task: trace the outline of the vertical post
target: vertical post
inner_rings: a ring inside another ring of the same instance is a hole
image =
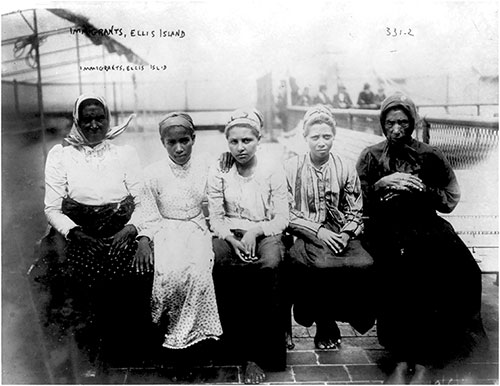
[[[77,63],[78,79],[79,91],[79,95],[83,94],[82,93],[82,83],[80,67],[81,64],[80,59],[80,52],[79,35],[77,32],[75,35],[76,41],[76,45]]]
[[[448,109],[449,101],[449,74],[447,74],[446,77],[446,103],[445,110],[448,115],[449,113],[449,107]]]
[[[476,105],[477,111],[477,116],[480,116],[480,104],[478,104]]]
[[[116,82],[113,82],[113,108],[115,116],[115,125],[118,125],[117,106],[116,93]]]
[[[37,24],[36,10],[34,8],[33,12],[34,26],[34,31],[36,38],[34,46],[35,46],[36,61],[37,69],[37,84],[38,106],[40,117],[40,126],[44,159],[45,160],[47,156],[47,147],[45,133],[45,122],[43,100],[42,84],[41,75],[40,55],[39,48],[39,38]]]
[[[134,73],[132,73],[132,82],[133,86],[134,102],[134,111],[132,112],[136,113],[138,110],[138,99],[137,86],[136,77]]]
[[[13,83],[14,102],[15,110],[16,114],[18,115],[20,114],[19,105],[18,86],[17,80],[15,79],[14,78]]]
[[[103,75],[103,81],[104,97],[106,101],[107,99],[107,86],[106,71],[102,71]],[[103,44],[102,46],[102,61],[103,67],[105,64],[105,48]]]
[[[188,82],[186,79],[184,82],[185,101],[185,110],[187,113],[188,109]]]

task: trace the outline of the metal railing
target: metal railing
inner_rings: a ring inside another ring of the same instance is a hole
[[[468,169],[477,164],[490,159],[491,156],[496,156],[498,149],[498,117],[491,118],[470,116],[442,116],[430,114],[422,117],[415,131],[415,138],[439,148],[446,156],[454,169]],[[333,109],[338,126],[347,129],[383,136],[379,121],[379,111],[371,110],[347,109]],[[308,108],[300,106],[290,106],[288,110],[288,125],[287,130],[291,130],[299,124]]]
[[[466,117],[452,117],[424,116],[421,121],[422,135],[424,141],[439,148],[446,156],[454,169],[468,169],[477,164],[487,160],[498,152],[498,118]]]

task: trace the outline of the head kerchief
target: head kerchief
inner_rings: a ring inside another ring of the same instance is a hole
[[[253,108],[249,108],[247,109],[239,109],[234,111],[231,115],[230,119],[226,125],[225,130],[225,135],[227,136],[229,130],[236,126],[240,126],[247,127],[253,129],[256,133],[259,138],[261,135],[264,123],[263,117],[259,111]]]
[[[73,124],[68,136],[64,140],[66,144],[78,147],[78,146],[91,145],[81,130],[79,123],[79,110],[82,103],[90,99],[98,101],[103,107],[109,125],[111,117],[108,106],[104,98],[94,94],[83,94],[79,96],[74,105],[73,114]],[[125,131],[131,121],[135,116],[135,114],[131,114],[123,124],[113,127],[109,127],[103,140],[112,140]]]

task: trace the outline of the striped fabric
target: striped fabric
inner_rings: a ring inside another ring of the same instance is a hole
[[[315,167],[310,160],[309,153],[287,160],[285,166],[287,179],[290,213],[290,229],[299,233],[310,232],[316,235],[322,225],[328,224],[342,232],[346,232],[353,236],[359,235],[363,229],[362,218],[362,196],[359,178],[353,166],[337,155],[331,153],[328,161],[319,168]]]

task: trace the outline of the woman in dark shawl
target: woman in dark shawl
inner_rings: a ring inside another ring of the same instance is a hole
[[[429,367],[442,364],[459,354],[463,355],[474,346],[474,339],[484,334],[480,317],[481,297],[481,273],[472,255],[449,223],[435,212],[450,213],[456,206],[461,195],[456,177],[448,161],[438,149],[413,139],[411,135],[418,121],[415,104],[405,95],[398,93],[385,99],[381,106],[380,121],[386,140],[365,149],[361,154],[357,164],[357,170],[362,184],[364,208],[368,219],[365,223],[365,246],[374,258],[378,276],[379,296],[377,322],[377,332],[380,343],[390,351],[398,364],[386,383],[406,384],[407,376],[412,375],[410,383],[418,384],[429,381]]]

